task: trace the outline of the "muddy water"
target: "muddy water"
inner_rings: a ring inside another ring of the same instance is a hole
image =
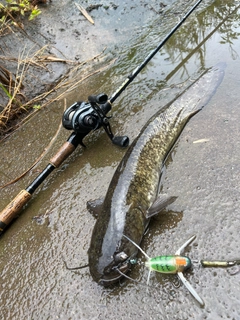
[[[143,318],[156,319],[240,319],[239,290],[240,273],[232,277],[225,269],[203,269],[196,263],[186,277],[206,303],[202,310],[175,276],[152,275],[150,291],[135,282],[123,281],[121,285],[113,288],[104,289],[92,281],[88,268],[73,272],[66,270],[63,260],[72,267],[86,264],[91,232],[96,220],[86,211],[86,201],[104,196],[115,169],[125,151],[113,146],[104,133],[99,131],[86,138],[87,150],[82,150],[80,146],[71,157],[44,182],[20,216],[0,239],[0,285],[1,319],[133,319]],[[240,149],[239,137],[240,106],[239,102],[240,66],[239,52],[240,38],[240,28],[239,24],[240,10],[236,1],[206,1],[166,45],[115,103],[112,113],[112,129],[118,134],[128,134],[132,140],[150,116],[183,89],[204,70],[220,62],[227,64],[224,80],[209,104],[189,122],[167,161],[161,184],[161,191],[178,197],[168,210],[152,221],[148,232],[144,238],[142,246],[150,256],[174,253],[179,246],[192,235],[196,233],[197,239],[185,253],[194,260],[207,259],[233,259],[239,256],[239,198],[240,188],[239,165]],[[194,2],[169,1],[163,16],[149,15],[141,29],[137,21],[133,35],[121,34],[117,48],[115,43],[108,48],[108,57],[118,55],[118,60],[105,71],[86,82],[66,97],[67,106],[87,94],[102,92],[113,93],[129,73],[179,20],[179,15]],[[49,109],[41,111],[29,122],[1,145],[1,185],[20,175],[42,153],[56,132],[62,115],[64,101],[60,101]],[[25,177],[15,184],[1,190],[0,204],[3,208],[18,191],[28,185],[70,134],[62,128],[53,145],[43,160]],[[130,276],[145,283],[148,271],[142,266],[135,266]],[[118,10],[110,20],[113,24],[125,19],[130,26],[131,16],[136,10],[124,15]],[[95,18],[101,16],[100,10]]]

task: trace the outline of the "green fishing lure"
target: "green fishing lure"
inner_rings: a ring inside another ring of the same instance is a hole
[[[149,259],[145,264],[151,271],[154,271],[167,274],[175,274],[179,272],[183,272],[191,267],[192,264],[190,258],[184,256],[170,255],[163,255],[165,256],[160,256],[154,257]]]
[[[159,256],[151,258],[133,241],[125,235],[123,236],[137,247],[144,255],[148,260],[144,263],[149,269],[148,277],[147,281],[147,285],[149,285],[151,271],[155,271],[160,273],[169,274],[177,274],[179,278],[193,296],[197,300],[201,307],[205,306],[204,302],[191,285],[182,274],[193,265],[189,257],[181,256],[181,253],[185,247],[189,245],[196,237],[195,235],[189,239],[176,251],[175,255],[167,255]],[[136,260],[133,260],[133,263],[136,263]]]

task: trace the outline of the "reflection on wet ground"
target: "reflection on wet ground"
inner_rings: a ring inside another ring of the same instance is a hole
[[[231,277],[225,269],[204,269],[197,265],[185,276],[205,302],[205,308],[201,309],[174,276],[152,275],[150,291],[135,282],[123,281],[120,286],[104,289],[93,282],[87,268],[74,272],[66,270],[63,260],[72,267],[86,264],[91,232],[96,219],[86,211],[86,201],[104,196],[115,169],[125,151],[114,147],[103,132],[99,131],[86,138],[87,149],[78,148],[71,157],[44,182],[20,216],[0,239],[1,302],[3,319],[122,319],[135,319],[142,317],[156,319],[238,319],[240,311],[239,302],[239,274]],[[205,1],[116,102],[111,113],[113,130],[118,134],[128,134],[132,141],[149,117],[169,101],[204,70],[220,62],[227,62],[225,77],[219,89],[206,108],[190,121],[167,161],[161,183],[161,192],[179,197],[161,216],[153,220],[141,246],[150,256],[174,253],[179,246],[192,235],[196,233],[197,239],[185,253],[194,260],[207,259],[239,259],[238,229],[240,224],[239,215],[239,162],[240,150],[239,135],[240,107],[239,103],[240,63],[238,52],[240,27],[239,22],[240,9],[236,1],[217,1]],[[66,97],[68,106],[80,97],[85,99],[88,94],[105,91],[111,95],[126,77],[170,30],[179,20],[179,16],[193,5],[192,1],[168,1],[163,15],[150,20],[130,36],[126,34],[122,35],[117,48],[115,42],[108,50],[108,55],[118,55],[118,60],[104,72],[89,80]],[[56,132],[63,110],[64,102],[60,101],[49,110],[43,110],[34,118],[1,145],[1,185],[20,175],[38,157]],[[62,129],[54,145],[41,163],[16,184],[1,190],[1,209],[23,188],[29,184],[68,137],[69,133]],[[141,265],[133,268],[131,277],[145,283],[148,271]],[[132,10],[121,16],[116,9],[108,21],[124,24],[124,16],[130,25]]]

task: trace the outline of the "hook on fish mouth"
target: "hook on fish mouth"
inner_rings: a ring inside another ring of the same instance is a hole
[[[115,252],[113,256],[114,261],[113,259],[112,263],[105,268],[102,276],[100,280],[99,279],[99,284],[103,285],[104,286],[108,286],[116,282],[122,278],[123,276],[127,278],[126,273],[130,270],[133,263],[133,261],[132,257],[129,257],[126,253],[122,251],[123,252]]]

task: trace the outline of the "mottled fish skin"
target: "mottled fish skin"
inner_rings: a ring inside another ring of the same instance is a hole
[[[188,120],[196,113],[210,100],[223,78],[225,65],[220,64],[212,68],[203,75],[174,101],[170,103],[154,115],[143,128],[138,136],[129,148],[116,170],[111,182],[104,201],[102,211],[97,220],[93,232],[89,252],[88,251],[90,272],[94,280],[106,286],[117,281],[121,276],[116,267],[125,273],[130,269],[128,257],[135,257],[137,253],[137,248],[123,236],[123,233],[139,245],[149,220],[146,216],[146,213],[157,197],[162,168],[165,160]]]

